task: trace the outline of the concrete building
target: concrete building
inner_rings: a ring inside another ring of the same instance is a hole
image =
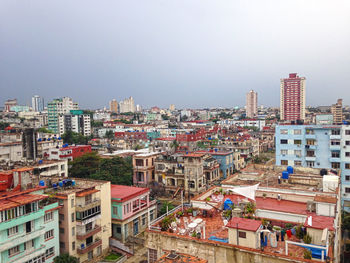
[[[218,162],[220,170],[220,173],[219,178],[226,178],[231,175],[236,168],[234,163],[235,159],[234,152],[232,151],[220,151],[216,150],[204,151],[197,151],[198,153],[207,154],[208,154],[214,158]]]
[[[17,104],[17,99],[7,99],[9,100],[5,101],[4,108],[4,112],[9,112],[11,111],[11,107],[16,106]]]
[[[286,121],[290,121],[305,120],[305,105],[306,101],[305,92],[305,77],[300,77],[295,73],[290,73],[288,78],[281,79],[280,90],[280,119]]]
[[[342,103],[342,99],[338,99],[336,104],[333,104],[331,107],[331,112],[333,116],[333,124],[340,125],[343,123],[343,118]]]
[[[133,97],[128,97],[130,98],[125,99],[120,102],[119,103],[119,112],[122,113],[131,112],[135,112],[135,105]]]
[[[36,95],[32,97],[32,107],[33,111],[37,112],[41,112],[44,111],[44,98],[37,95]]]
[[[235,126],[242,127],[253,127],[258,128],[261,132],[266,125],[266,121],[261,119],[252,119],[236,120],[226,119],[224,120],[220,120],[219,123],[220,126],[225,127]]]
[[[126,243],[129,237],[133,237],[144,231],[152,221],[156,219],[157,215],[157,211],[156,200],[150,200],[150,189],[146,188],[135,187],[120,185],[111,185],[112,221],[112,238],[120,242],[110,242],[116,246],[117,248],[119,243]]]
[[[90,262],[101,256],[107,252],[109,247],[109,239],[111,235],[111,187],[110,182],[79,179],[61,181],[62,178],[50,178],[50,181],[46,180],[46,184],[50,184],[45,193],[51,195],[59,201],[59,226],[60,248],[60,253],[67,253],[78,258],[81,263],[86,262]]]
[[[258,104],[257,93],[254,91],[252,90],[246,94],[246,117],[249,118],[254,118],[257,116],[258,112]]]
[[[113,100],[109,102],[109,108],[112,113],[118,113],[118,104],[117,100],[113,99]]]
[[[70,114],[71,109],[72,110],[78,110],[78,104],[68,97],[62,97],[64,98],[55,99],[52,101],[48,103],[48,126],[49,130],[50,130],[57,134],[59,133],[59,116],[63,114]]]
[[[59,135],[62,135],[68,131],[73,131],[71,132],[79,133],[85,136],[90,136],[91,134],[91,122],[90,115],[88,114],[84,114],[82,110],[71,110],[69,114],[63,114],[59,115],[58,120],[58,127]]]
[[[52,148],[47,152],[46,157],[49,160],[65,160],[72,161],[76,158],[81,156],[87,153],[91,152],[91,145],[76,145],[74,146],[66,146],[58,149],[56,148]]]
[[[276,165],[297,166],[324,169],[335,169],[341,177],[341,189],[342,205],[344,209],[350,211],[350,126],[346,125],[280,125],[276,127]]]
[[[148,153],[141,153],[133,155],[133,184],[137,186],[141,186],[145,187],[149,185],[151,181],[155,181],[155,163],[154,165],[155,160],[160,153],[158,152],[150,152]]]

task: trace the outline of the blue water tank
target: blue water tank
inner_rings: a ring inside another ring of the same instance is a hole
[[[75,180],[72,180],[72,186],[75,186],[76,184]]]
[[[55,184],[52,185],[54,189],[57,189],[57,184],[53,183]]]
[[[283,171],[282,174],[282,179],[288,179],[289,178],[289,174],[288,171]]]
[[[217,150],[219,149],[215,148],[215,152],[219,151]]]
[[[224,203],[224,210],[232,209],[233,205],[233,203],[230,199],[226,199]]]
[[[39,160],[39,164],[43,164],[43,160]]]
[[[58,140],[61,140],[61,137],[58,137]]]
[[[63,187],[63,182],[61,181],[57,184],[61,187]]]
[[[45,186],[45,181],[41,180],[39,182],[39,186]]]
[[[50,141],[52,139],[49,138],[46,140]]]
[[[38,142],[41,142],[43,140],[40,138],[39,137]]]
[[[294,169],[293,168],[292,166],[288,166],[287,169],[287,170],[289,174],[293,174]]]

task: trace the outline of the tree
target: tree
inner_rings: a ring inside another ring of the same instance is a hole
[[[70,254],[65,253],[64,254],[60,254],[60,255],[54,258],[54,263],[79,263],[78,258],[68,255]]]
[[[87,144],[90,137],[86,136],[83,136],[82,134],[71,131],[68,131],[62,135],[62,138],[65,143],[72,144],[78,144],[85,145]]]
[[[160,210],[159,211],[159,216],[164,214],[168,211],[172,210],[174,207],[175,209],[175,206],[169,202],[167,201],[165,201],[162,206]],[[167,209],[168,206],[168,210]]]
[[[11,124],[4,122],[0,122],[0,130],[3,130]]]
[[[108,130],[107,132],[106,130],[106,133],[104,137],[110,140],[114,138],[114,132],[112,130]]]
[[[175,140],[171,143],[170,147],[173,148],[174,148],[175,152],[179,146],[179,144],[177,140]]]
[[[48,128],[42,127],[38,129],[38,132],[45,133],[54,133],[52,131],[47,129]]]
[[[75,177],[82,178],[92,176],[90,175],[95,174],[98,172],[100,161],[101,158],[98,156],[96,152],[90,152],[92,153],[87,153],[81,156],[76,158],[70,163],[71,167],[69,170],[69,174],[73,177]]]

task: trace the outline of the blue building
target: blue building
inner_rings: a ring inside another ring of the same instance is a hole
[[[341,188],[342,204],[345,210],[350,210],[350,126],[346,125],[278,125],[275,130],[276,142],[276,165],[295,166],[325,169],[336,169],[340,171],[341,179]]]
[[[205,153],[209,154],[214,158],[217,160],[220,165],[220,178],[227,178],[227,176],[231,175],[233,172],[235,168],[234,161],[234,155],[233,151],[196,151],[200,153]]]

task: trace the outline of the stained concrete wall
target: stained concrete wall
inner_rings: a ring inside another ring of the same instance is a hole
[[[293,258],[281,255],[275,255],[268,253],[263,253],[259,251],[250,249],[239,248],[228,244],[217,242],[204,242],[200,240],[196,240],[195,238],[184,238],[176,236],[164,234],[161,232],[146,231],[146,239],[145,246],[149,249],[153,249],[157,250],[157,256],[158,258],[165,254],[165,250],[169,251],[174,249],[178,252],[187,254],[199,257],[208,261],[208,263],[257,263],[255,262],[264,263],[274,263],[297,262],[310,262],[303,259],[297,260]]]

